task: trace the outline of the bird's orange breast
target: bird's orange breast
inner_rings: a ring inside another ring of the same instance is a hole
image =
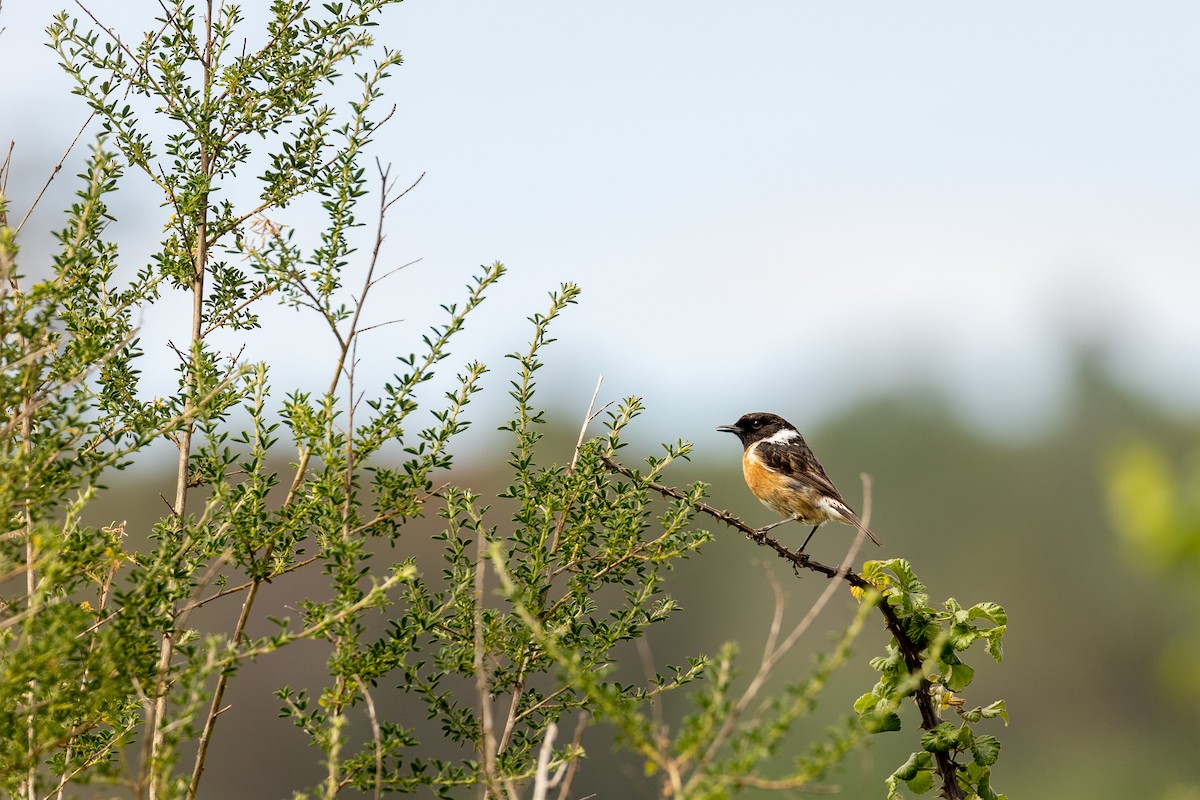
[[[814,522],[828,518],[814,505],[819,498],[816,492],[808,487],[799,485],[787,476],[764,465],[755,455],[755,447],[751,446],[745,450],[742,461],[744,477],[748,486],[757,499],[780,515],[793,516],[802,521]]]

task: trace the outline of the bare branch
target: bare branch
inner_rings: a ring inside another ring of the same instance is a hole
[[[82,134],[95,116],[94,112],[88,116],[80,127],[75,136],[53,169],[36,197],[15,229],[15,234],[19,234],[25,223],[38,205],[51,184],[63,167],[65,161],[79,140]]]
[[[493,796],[499,796],[496,762],[496,737],[484,655],[485,644],[483,614],[486,537],[481,529],[477,534],[477,540],[472,619],[474,642],[473,667],[477,699],[479,704],[484,775],[485,786]]]
[[[381,728],[377,717],[375,704],[366,684],[358,675],[353,676],[365,699],[375,747],[375,785],[373,797],[377,800],[382,796],[383,762],[383,749]]]
[[[574,471],[586,433],[587,427],[603,409],[595,414],[593,414],[593,409],[604,379],[604,375],[599,375],[595,388],[583,420],[568,471],[570,473]],[[604,407],[607,408],[610,403]]]
[[[570,788],[582,754],[581,743],[583,732],[586,727],[587,715],[585,711],[578,721],[572,743],[572,757],[569,762],[567,770],[561,782],[558,800],[567,800]]]

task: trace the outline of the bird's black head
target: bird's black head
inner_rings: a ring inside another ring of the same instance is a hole
[[[795,427],[778,415],[764,412],[753,412],[744,415],[733,424],[719,426],[717,430],[723,432],[729,432],[737,435],[745,448],[755,442],[785,430],[796,431]]]

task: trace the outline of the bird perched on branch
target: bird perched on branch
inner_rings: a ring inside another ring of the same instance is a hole
[[[780,416],[771,413],[755,412],[746,414],[731,425],[722,425],[716,430],[736,434],[744,448],[742,463],[745,480],[752,493],[764,504],[786,518],[760,529],[760,533],[794,520],[814,527],[800,547],[801,553],[820,525],[829,520],[834,520],[860,528],[877,546],[882,544],[846,503],[797,429]]]

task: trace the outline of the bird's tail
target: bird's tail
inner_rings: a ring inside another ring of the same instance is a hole
[[[873,533],[873,532],[856,519],[856,527],[860,529],[876,546],[882,547],[882,543]]]
[[[877,546],[882,546],[880,540],[867,528],[853,511],[843,504],[837,504],[836,509],[842,515],[846,522],[851,524],[860,530]]]

